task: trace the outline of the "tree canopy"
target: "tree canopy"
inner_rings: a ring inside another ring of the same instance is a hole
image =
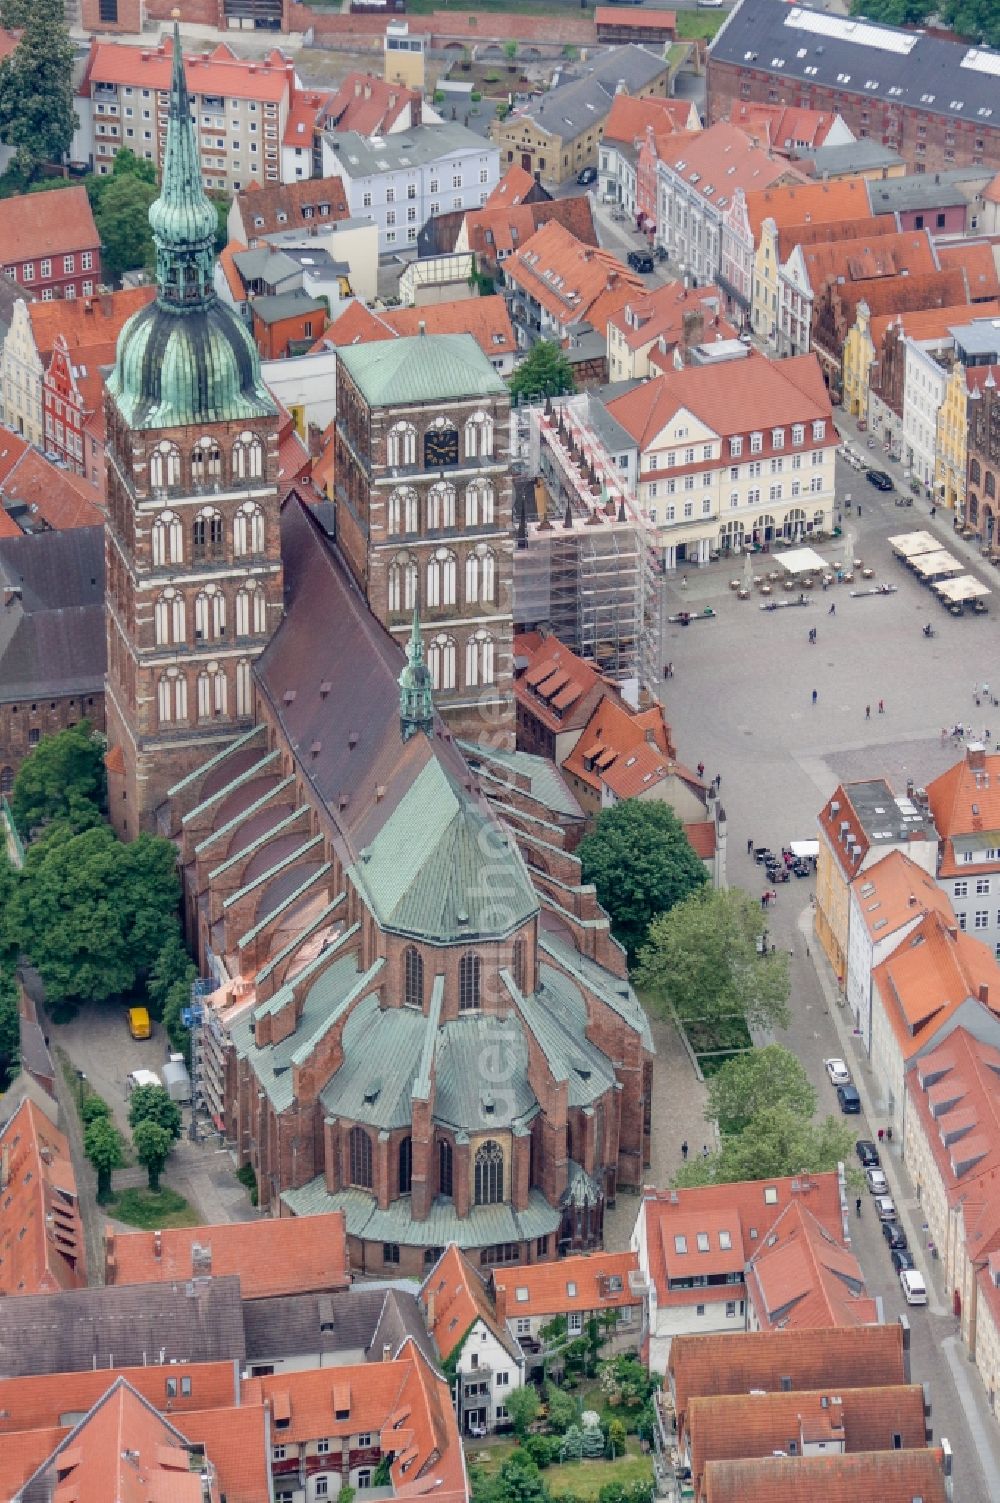
[[[20,831],[26,835],[34,828],[56,819],[90,822],[90,805],[99,812],[106,806],[106,781],[103,739],[95,735],[89,722],[83,722],[42,739],[24,761],[16,776],[10,802],[13,818]]]
[[[127,168],[97,182],[108,185],[98,190],[94,207],[94,218],[102,240],[102,269],[107,280],[118,280],[126,271],[141,270],[151,271],[155,263],[155,253],[147,213],[158,192],[155,180]],[[137,160],[141,168],[152,165]]]
[[[575,390],[575,380],[571,364],[561,348],[552,341],[539,340],[516,368],[510,382],[511,397],[530,399],[561,395]]]
[[[705,1117],[711,1121],[717,1121],[723,1137],[742,1132],[759,1113],[774,1105],[786,1105],[807,1119],[815,1112],[816,1094],[800,1061],[787,1049],[775,1043],[762,1048],[750,1050],[727,1061],[709,1081]]]
[[[764,914],[748,894],[739,889],[719,890],[704,885],[650,924],[648,942],[640,951],[637,984],[646,990],[652,1007],[665,1016],[677,1017],[684,1026],[714,1027],[740,1017],[751,1030],[787,1025],[789,988],[787,953],[758,954],[757,946],[764,932]]]
[[[124,1139],[109,1116],[97,1116],[87,1125],[84,1134],[84,1152],[97,1173],[97,1199],[100,1204],[110,1196],[112,1171],[124,1165]]]
[[[682,1166],[675,1179],[677,1186],[695,1186],[713,1183],[721,1184],[806,1173],[819,1173],[835,1170],[840,1161],[849,1161],[854,1143],[854,1130],[831,1116],[817,1123],[804,1117],[790,1105],[782,1103],[758,1112],[744,1131],[723,1140],[721,1147],[707,1157],[690,1160]]]
[[[12,966],[0,964],[0,1095],[17,1072],[19,1056],[19,1015],[17,990]]]
[[[155,1194],[159,1189],[159,1178],[170,1152],[173,1140],[168,1130],[149,1118],[144,1118],[138,1122],[133,1131],[133,1143],[138,1160],[147,1170],[149,1190]]]
[[[0,63],[0,141],[14,150],[16,166],[27,179],[43,162],[61,164],[69,152],[77,120],[73,107],[73,46],[69,36],[62,0],[1,0],[0,24],[23,30],[17,47]]]
[[[171,1142],[179,1139],[181,1132],[181,1116],[180,1109],[162,1085],[144,1085],[134,1088],[129,1101],[129,1125],[134,1129],[142,1122],[151,1120],[168,1132]]]
[[[869,19],[896,26],[921,27],[934,18],[962,38],[1000,48],[1000,12],[994,0],[852,0],[851,12],[855,15],[863,15]]]
[[[595,884],[598,898],[610,916],[613,933],[634,960],[646,938],[650,922],[704,886],[707,879],[706,869],[689,844],[678,818],[666,804],[629,799],[599,813],[592,832],[581,842],[577,853],[581,861],[584,881]]]

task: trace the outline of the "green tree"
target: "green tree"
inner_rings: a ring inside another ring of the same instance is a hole
[[[611,1403],[627,1409],[640,1410],[648,1401],[651,1395],[660,1385],[655,1375],[651,1377],[642,1364],[633,1357],[622,1354],[601,1364],[599,1381],[601,1389]]]
[[[601,1456],[605,1453],[606,1444],[604,1432],[599,1423],[595,1425],[585,1425],[582,1432],[583,1446],[583,1457],[596,1458]]]
[[[511,398],[523,398],[528,400],[561,395],[575,390],[575,381],[571,364],[559,346],[552,341],[542,340],[536,343],[518,366],[510,380]]]
[[[763,1109],[753,1118],[744,1131],[723,1140],[721,1147],[706,1158],[692,1160],[682,1166],[674,1183],[686,1187],[713,1183],[720,1184],[808,1173],[815,1174],[835,1170],[840,1162],[849,1162],[854,1141],[854,1131],[831,1116],[819,1122],[811,1122],[785,1103]]]
[[[725,1136],[743,1131],[754,1117],[770,1106],[785,1104],[807,1119],[812,1117],[816,1106],[816,1094],[801,1063],[790,1051],[776,1043],[748,1051],[727,1061],[709,1081],[705,1116],[710,1121],[717,1121],[721,1132]]]
[[[524,1450],[516,1450],[503,1462],[495,1476],[476,1481],[473,1494],[475,1503],[550,1503],[551,1496],[537,1465]]]
[[[1000,49],[1000,11],[995,0],[944,0],[938,8],[942,20],[958,34],[972,41],[984,43]]]
[[[29,178],[44,161],[61,164],[69,151],[77,120],[73,107],[73,46],[67,29],[63,0],[3,0],[0,16],[11,14],[23,33],[17,46],[0,64],[0,141],[14,149],[17,166]]]
[[[180,1109],[162,1085],[142,1085],[133,1090],[129,1104],[129,1124],[134,1130],[142,1121],[152,1121],[167,1131],[172,1141],[179,1139],[181,1132],[181,1116]]]
[[[768,1028],[787,1025],[789,986],[787,953],[758,954],[757,945],[764,931],[764,915],[748,894],[739,889],[719,890],[704,886],[651,923],[648,942],[640,952],[637,984],[646,989],[653,1007],[663,1016],[675,1016],[684,1024],[713,1029],[738,1017],[750,1028]]]
[[[17,988],[12,968],[7,965],[0,965],[0,1095],[18,1072],[20,1028]]]
[[[26,758],[16,776],[10,802],[13,818],[20,831],[26,835],[34,828],[56,819],[70,819],[90,809],[103,810],[106,806],[106,782],[103,739],[95,735],[89,722],[83,722],[42,739]]]
[[[83,1141],[85,1154],[97,1173],[97,1202],[102,1205],[110,1197],[112,1172],[124,1164],[124,1139],[109,1116],[96,1117],[86,1128]]]
[[[149,208],[159,192],[155,184],[128,171],[108,177],[106,187],[101,190],[94,212],[95,221],[102,240],[102,268],[107,281],[119,280],[125,271],[138,270],[152,271],[155,264],[155,254],[148,218]]]
[[[516,40],[511,39],[504,42],[503,47],[503,52],[509,64],[513,64],[517,56],[518,48],[518,44]]]
[[[540,1406],[539,1396],[535,1388],[529,1384],[512,1391],[505,1401],[515,1434],[519,1440],[524,1440],[530,1427],[537,1417]]]
[[[707,880],[706,869],[693,850],[674,811],[664,803],[627,799],[599,813],[592,832],[577,847],[584,881],[595,883],[598,899],[609,915],[614,936],[623,944],[632,962],[647,937],[650,922],[704,886]]]
[[[178,922],[169,932],[150,969],[147,981],[147,990],[150,1004],[158,1015],[162,1015],[175,985],[179,982],[183,984],[186,995],[196,975],[196,969],[183,943]]]
[[[870,19],[896,26],[921,26],[940,7],[936,0],[852,0],[851,11],[853,15],[863,15]]]
[[[154,1193],[158,1192],[160,1176],[172,1146],[172,1140],[170,1132],[155,1121],[148,1119],[143,1119],[135,1127],[133,1133],[133,1143],[138,1160],[147,1171],[149,1190]]]
[[[609,1454],[613,1460],[619,1455],[623,1455],[626,1447],[626,1431],[624,1423],[619,1418],[614,1418],[609,1422],[607,1440]]]
[[[84,1096],[80,1109],[80,1116],[85,1128],[98,1119],[104,1119],[111,1120],[112,1115],[109,1104],[103,1098],[96,1094]]]
[[[560,1460],[565,1461],[572,1461],[581,1459],[583,1452],[583,1431],[579,1425],[573,1424],[565,1432],[560,1449]]]
[[[579,1419],[580,1407],[578,1401],[570,1394],[550,1383],[546,1387],[547,1422],[550,1430],[558,1434],[562,1434]]]

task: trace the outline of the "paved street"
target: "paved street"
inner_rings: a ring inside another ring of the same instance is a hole
[[[908,777],[923,785],[961,754],[961,747],[942,743],[940,728],[975,718],[975,732],[982,734],[986,710],[974,710],[972,684],[996,677],[1000,578],[954,536],[948,515],[930,521],[926,503],[900,509],[838,459],[838,493],[863,505],[844,522],[855,538],[854,554],[876,570],[876,580],[898,585],[894,596],[851,598],[847,584],[816,594],[807,608],[763,613],[756,598],[740,603],[728,587],[743,563],[721,563],[666,581],[669,611],[713,605],[719,615],[686,628],[666,626],[663,655],[675,664],[665,699],[681,757],[691,766],[703,760],[709,776],[719,773],[728,817],[729,880],[759,895],[763,880],[746,852],[747,839],[776,848],[791,839],[814,838],[816,811],[841,779],[883,775],[902,793]],[[982,1386],[954,1336],[956,1325],[939,1291],[929,1310],[911,1310],[914,1377],[931,1383],[934,1434],[947,1436],[956,1451],[956,1503],[985,1503],[1000,1496],[1000,1433],[989,1415]],[[772,940],[791,951],[793,1022],[782,1039],[806,1065],[825,1112],[837,1106],[821,1061],[833,1053],[847,1057],[871,1114],[857,1134],[876,1135],[878,1102],[870,1102],[870,1075],[845,1031],[831,976],[817,973],[816,947],[809,938],[811,882],[793,880],[780,891],[768,921]],[[926,526],[998,592],[989,617],[953,619],[890,553],[888,535]],[[862,1222],[850,1226],[872,1292],[883,1297],[890,1319],[904,1310],[895,1275],[866,1194]],[[919,1210],[908,1184],[901,1183],[899,1201],[918,1264],[931,1281],[938,1271],[927,1255]],[[695,1137],[702,1129],[698,1119],[678,1119],[670,1097],[660,1097],[654,1115],[654,1131],[662,1138]],[[818,550],[833,561],[844,557],[840,540]],[[1000,713],[994,711],[984,724],[1000,737]],[[925,641],[920,628],[931,620],[938,636]],[[816,647],[806,641],[810,626],[819,631]],[[757,555],[754,572],[774,564]],[[901,1173],[896,1147],[889,1170]]]

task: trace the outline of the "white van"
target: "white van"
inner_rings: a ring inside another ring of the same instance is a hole
[[[899,1278],[904,1298],[909,1305],[926,1305],[928,1301],[926,1285],[923,1276],[915,1269],[904,1269],[900,1271]]]

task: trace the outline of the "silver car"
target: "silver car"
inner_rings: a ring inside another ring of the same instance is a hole
[[[865,1170],[865,1174],[869,1191],[875,1196],[887,1194],[888,1190],[888,1184],[884,1172],[881,1168],[872,1166]]]

